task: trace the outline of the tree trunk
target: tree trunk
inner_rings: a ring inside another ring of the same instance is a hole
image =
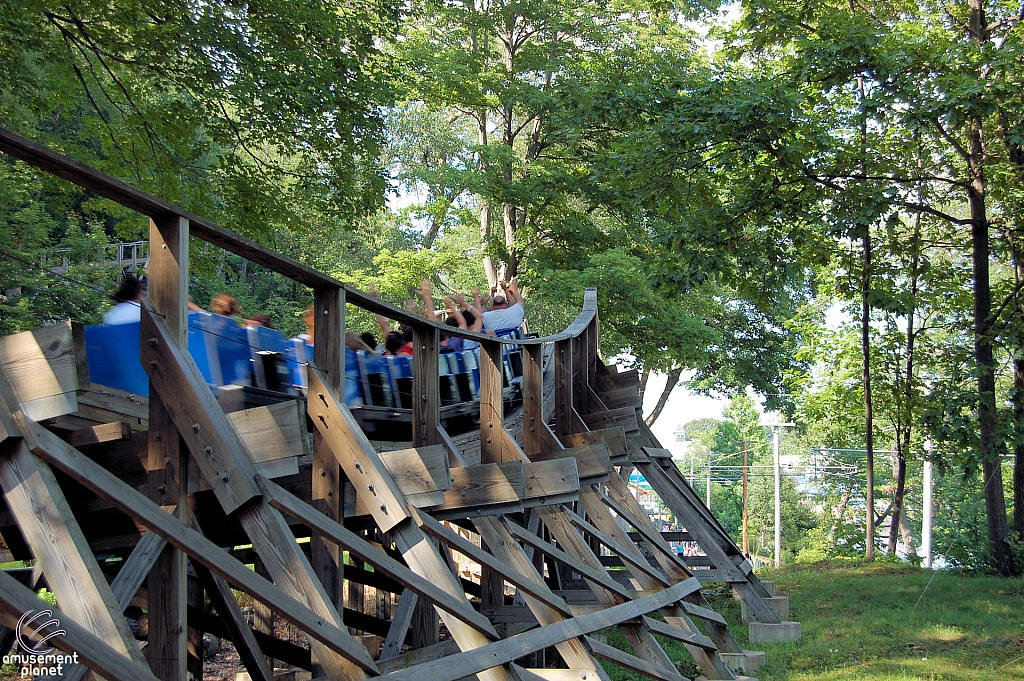
[[[977,116],[970,121],[969,153],[970,185],[968,191],[971,218],[972,264],[974,279],[974,340],[979,399],[978,408],[979,435],[982,458],[983,487],[986,509],[988,538],[991,564],[1002,575],[1009,576],[1014,573],[1013,557],[1010,550],[1001,467],[1000,446],[996,439],[995,365],[991,336],[991,295],[989,275],[989,225],[986,214],[984,165],[985,155],[982,121]],[[980,0],[969,0],[968,30],[971,38],[981,50],[988,41],[987,20]]]
[[[898,533],[906,524],[904,504],[906,481],[906,464],[907,456],[910,451],[913,422],[913,405],[915,397],[914,372],[914,355],[916,334],[914,326],[916,310],[916,295],[918,290],[920,230],[921,217],[919,213],[916,218],[912,240],[913,254],[911,264],[911,274],[909,304],[907,312],[907,330],[906,335],[904,380],[902,400],[903,404],[899,411],[900,423],[893,463],[893,472],[896,483],[893,504],[893,522],[891,523],[887,549],[890,555],[895,555]],[[905,549],[910,553],[913,547],[905,542]]]
[[[833,512],[835,521],[830,528],[827,537],[827,544],[831,545],[834,543],[835,535],[838,525],[842,523],[851,495],[852,489],[844,486],[840,499]]]
[[[642,403],[648,382],[653,372],[652,369],[641,370],[640,374],[641,376],[639,390],[639,396]]]
[[[480,203],[479,211],[481,246],[484,251],[483,262],[484,271],[490,287],[496,286],[498,281],[497,273],[493,259],[488,253],[491,237],[491,206],[487,197],[479,196]],[[480,110],[477,115],[478,133],[478,143],[482,148],[488,145],[488,132],[487,128],[488,116],[486,110]],[[481,156],[478,170],[481,176],[485,176],[488,171],[487,161]]]
[[[682,377],[682,371],[680,371],[678,378],[673,379],[672,374],[668,374],[666,384],[653,411],[645,418],[645,422],[648,426],[652,426],[661,414],[665,407],[674,388]]]
[[[862,368],[862,380],[864,391],[865,415],[866,469],[866,531],[865,560],[872,561],[875,555],[874,476],[873,421],[871,388],[870,347],[870,310],[869,301],[871,257],[871,239],[869,226],[865,225],[865,231],[862,241],[863,271],[862,279],[861,322]]]

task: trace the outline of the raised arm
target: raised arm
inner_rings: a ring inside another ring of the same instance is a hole
[[[443,302],[447,306],[449,313],[456,321],[459,328],[464,330],[468,329],[465,318],[458,306],[453,302],[451,298],[445,298]]]
[[[431,320],[436,320],[436,312],[432,297],[432,283],[427,279],[423,279],[420,284],[420,288],[415,291],[422,298],[425,311],[424,316]]]
[[[517,278],[514,278],[506,284],[502,284],[505,291],[507,300],[510,295],[513,300],[509,304],[510,306],[516,304],[523,305],[524,302],[518,287]]]
[[[390,331],[390,319],[380,314],[375,313],[375,317],[381,332],[383,339],[386,339]],[[379,298],[379,293],[375,285],[371,283],[367,291],[369,295]]]

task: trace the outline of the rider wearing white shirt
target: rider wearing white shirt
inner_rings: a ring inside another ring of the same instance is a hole
[[[117,291],[112,297],[117,304],[105,313],[103,319],[103,324],[110,325],[138,322],[141,316],[141,301],[143,297],[144,286],[141,280],[133,275],[126,275],[122,281]]]
[[[492,309],[483,313],[483,326],[488,331],[496,331],[515,328],[519,328],[523,323],[525,316],[525,312],[523,300],[518,288],[517,281],[514,277],[510,282],[501,284],[507,296],[495,296],[492,301]],[[513,300],[513,304],[509,305],[509,296]]]

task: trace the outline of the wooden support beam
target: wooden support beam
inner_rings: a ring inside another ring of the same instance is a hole
[[[480,461],[483,465],[518,459],[506,456],[501,432],[504,426],[503,417],[503,390],[504,370],[502,360],[501,344],[495,341],[481,343],[479,368],[480,374]]]
[[[209,571],[206,567],[196,563],[194,567],[200,581],[209,595],[213,605],[230,635],[230,639],[234,644],[239,657],[253,681],[274,681],[274,674],[262,652],[256,639],[229,586],[225,580]]]
[[[610,476],[608,484],[608,495],[594,490],[599,499],[639,532],[648,545],[661,567],[670,578],[679,579],[688,578],[693,575],[652,524],[649,516],[629,492],[626,482],[617,476]]]
[[[686,631],[680,628],[664,622],[645,616],[642,621],[648,629],[652,632],[683,643],[700,647],[708,651],[717,651],[717,647],[712,639],[697,632],[693,631]]]
[[[393,671],[382,675],[382,681],[420,681],[425,678],[434,681],[454,681],[492,668],[496,665],[510,662],[529,653],[569,639],[596,632],[639,617],[681,598],[680,594],[689,586],[686,582],[681,583],[647,597],[607,608],[602,611],[585,615],[532,630],[491,644],[485,647],[426,662],[410,668]]]
[[[660,589],[666,583],[665,578],[648,567],[648,560],[619,525],[602,502],[602,495],[591,488],[581,492],[580,504],[591,520],[605,532],[618,546],[612,549],[624,560],[633,576],[643,589]],[[732,679],[732,674],[717,655],[699,646],[688,645],[687,649],[710,679]],[[669,605],[661,611],[667,622],[688,632],[700,633],[679,603]],[[698,580],[676,566],[670,561],[666,561],[671,575],[676,576],[668,584],[678,579],[699,584]],[[722,635],[717,637],[724,647],[735,645],[731,635]],[[698,588],[685,595],[703,600]]]
[[[414,447],[425,447],[430,445],[439,444],[438,434],[440,401],[438,372],[439,354],[439,331],[434,327],[413,325],[413,344],[414,348],[413,363],[412,393],[412,441]]]
[[[315,639],[370,671],[377,671],[364,646],[355,642],[333,622],[313,612],[308,606],[285,593],[282,588],[260,577],[201,535],[183,524],[101,466],[82,455],[41,426],[16,415],[15,420],[30,449],[41,458],[68,475],[88,489],[104,498],[137,521],[160,535],[233,585],[272,607],[280,614]],[[290,544],[294,545],[294,539],[290,534]]]
[[[659,681],[690,681],[673,669],[669,669],[627,653],[588,636],[586,640],[593,654],[600,658]]]
[[[327,390],[324,377],[315,368],[308,372],[309,384],[308,413],[335,459],[360,495],[373,499],[373,504],[367,504],[379,528],[386,533],[408,516],[403,502],[404,496],[349,410]]]
[[[577,431],[573,417],[573,394],[572,390],[573,368],[573,339],[566,339],[555,343],[551,359],[554,363],[554,371],[555,391],[554,395],[555,405],[555,432],[560,439]]]
[[[0,367],[7,373],[14,396],[13,408],[21,407],[31,418],[37,421],[75,412],[77,408],[77,390],[90,388],[90,384],[85,356],[84,328],[78,323],[64,322],[0,338]]]
[[[336,399],[343,400],[345,392],[345,352],[344,337],[345,331],[346,291],[338,287],[319,287],[314,290],[314,352],[313,363],[318,367],[325,379],[325,389],[330,390]],[[343,522],[344,513],[343,492],[343,475],[328,446],[319,432],[314,432],[312,437],[313,453],[311,507],[335,521]],[[338,613],[342,612],[344,587],[341,574],[343,558],[339,548],[314,534],[310,539],[310,560],[313,571],[323,588],[329,602]],[[313,676],[322,676],[326,671],[313,653]]]
[[[31,453],[24,441],[10,440],[0,445],[0,482],[6,502],[34,556],[47,578],[47,584],[65,613],[126,659],[140,663],[144,662],[111,591],[67,502],[50,468]],[[25,417],[19,412],[14,415],[14,422]],[[0,409],[8,408],[1,398]]]
[[[143,301],[141,359],[164,406],[186,443],[226,513],[230,513],[260,494],[253,481],[257,473],[233,429],[192,359],[175,344],[175,336],[147,301]]]
[[[634,553],[635,546],[626,536],[626,541],[624,542],[599,528],[571,511],[567,511],[567,516],[578,529],[592,536],[624,560],[631,569],[637,570],[647,575],[662,585],[667,585],[669,582],[665,575],[652,567],[648,561],[638,550]],[[600,520],[587,506],[587,515],[596,521]],[[610,530],[615,521],[609,517],[606,529]],[[581,496],[581,504],[584,503],[585,491]]]
[[[77,429],[71,432],[68,437],[68,441],[72,446],[79,448],[107,443],[122,440],[128,440],[131,436],[131,429],[128,423],[117,421],[116,422],[101,424],[94,426]]]
[[[52,611],[52,618],[58,621],[64,634],[49,639],[49,643],[66,654],[78,654],[79,661],[109,681],[159,681],[144,662],[129,659],[105,641],[77,622],[76,618],[50,605],[38,598],[34,592],[4,572],[0,570],[0,625],[14,629],[25,612],[34,611],[44,608]]]
[[[393,616],[391,625],[382,647],[378,662],[378,666],[383,662],[397,657],[400,653],[414,615],[419,598],[417,594],[407,589],[401,596]]]
[[[539,345],[523,346],[523,376],[522,380],[523,410],[523,451],[531,459],[547,449],[545,434],[547,427],[543,417],[543,346]]]
[[[142,537],[122,566],[117,575],[111,583],[111,590],[118,604],[119,611],[123,611],[130,605],[131,601],[146,579],[166,543],[165,539],[155,532],[147,531]]]

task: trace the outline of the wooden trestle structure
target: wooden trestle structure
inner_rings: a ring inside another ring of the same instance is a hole
[[[722,656],[741,652],[725,621],[701,595],[702,581],[730,583],[756,621],[778,622],[766,590],[712,514],[704,507],[640,418],[636,372],[617,373],[600,362],[596,292],[588,289],[580,315],[564,332],[546,338],[506,341],[471,333],[455,333],[481,342],[479,437],[459,447],[439,424],[438,333],[453,330],[401,310],[24,138],[0,130],[0,150],[150,217],[149,297],[142,309],[141,360],[151,380],[149,400],[88,383],[77,326],[68,323],[0,340],[0,484],[6,509],[0,512],[0,531],[14,559],[36,559],[20,580],[0,570],[0,619],[9,640],[23,612],[43,607],[34,590],[44,583],[56,598],[55,617],[66,634],[49,640],[62,651],[79,653],[81,663],[67,678],[79,678],[89,670],[106,679],[180,681],[201,672],[201,631],[212,631],[233,641],[252,679],[273,680],[272,658],[310,669],[314,678],[452,681],[475,676],[485,681],[607,679],[599,659],[666,681],[683,679],[653,634],[682,642],[708,679],[735,679]],[[185,349],[189,236],[221,247],[314,289],[316,322],[315,367],[310,366],[308,399],[226,413]],[[404,450],[381,452],[368,440],[343,402],[345,305],[370,309],[414,327],[412,443]],[[623,476],[637,467],[687,530],[674,534],[699,544],[704,556],[677,556],[629,491]],[[503,414],[501,343],[524,346],[523,401],[515,437]],[[121,613],[134,602],[148,611],[148,645],[141,652]],[[276,638],[264,621],[269,610],[304,633],[310,649]],[[368,587],[399,596],[394,606],[370,613],[352,596]],[[612,647],[594,634],[615,626],[634,650],[632,654]],[[232,589],[253,597],[257,621],[251,626]],[[375,633],[381,645],[366,647],[349,629]]]

